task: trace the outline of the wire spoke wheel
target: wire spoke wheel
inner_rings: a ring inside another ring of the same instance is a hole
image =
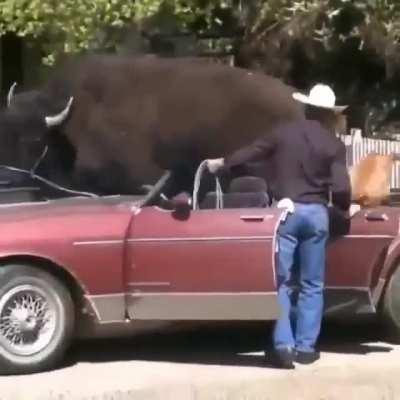
[[[51,341],[56,329],[56,305],[51,297],[41,288],[31,285],[22,285],[14,287],[4,294],[0,300],[0,342],[6,350],[18,356],[31,356],[43,350]]]
[[[0,266],[0,374],[15,374],[39,372],[53,368],[60,363],[65,353],[66,349],[73,337],[75,321],[75,312],[74,303],[70,293],[62,281],[48,272],[29,264],[12,263]]]

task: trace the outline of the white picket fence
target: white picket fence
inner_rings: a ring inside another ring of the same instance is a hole
[[[347,164],[349,167],[356,164],[364,157],[368,154],[371,153],[385,154],[400,153],[400,142],[396,141],[372,139],[370,138],[362,137],[360,132],[356,132],[355,134],[349,135],[340,135],[339,137],[344,143],[346,147],[347,157]],[[400,189],[400,162],[395,162],[393,166],[391,180],[391,189]]]

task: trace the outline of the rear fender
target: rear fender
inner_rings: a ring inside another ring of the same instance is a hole
[[[375,305],[378,304],[384,292],[387,283],[395,270],[398,266],[398,262],[400,259],[400,236],[397,236],[392,242],[389,246],[387,252],[383,265],[379,273],[378,279],[376,285],[372,291],[372,297]]]

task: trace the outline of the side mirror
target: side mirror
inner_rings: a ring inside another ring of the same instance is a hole
[[[183,192],[172,198],[170,201],[173,211],[172,210],[172,215],[175,219],[182,220],[187,220],[189,217],[192,209],[190,196],[185,192]]]

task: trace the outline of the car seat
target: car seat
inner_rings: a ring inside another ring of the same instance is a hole
[[[223,196],[223,208],[262,208],[270,206],[270,199],[267,193],[267,185],[264,179],[253,176],[244,176],[235,178],[231,181],[227,192]],[[215,192],[208,192],[200,205],[200,209],[212,209],[216,208],[216,202],[217,200]]]

